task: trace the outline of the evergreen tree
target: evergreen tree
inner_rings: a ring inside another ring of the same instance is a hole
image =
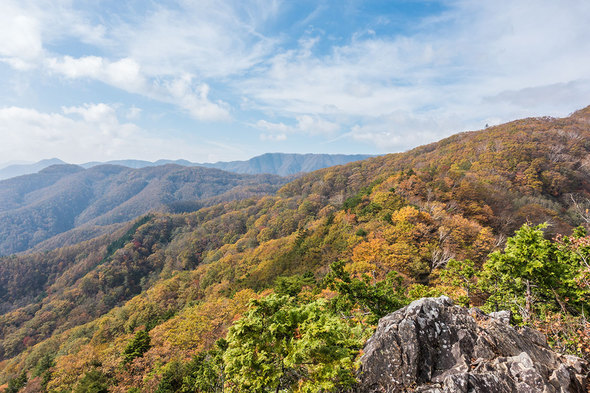
[[[482,275],[482,285],[490,294],[487,304],[491,309],[508,308],[517,312],[524,322],[528,322],[534,314],[543,311],[539,308],[560,308],[565,312],[566,300],[570,298],[575,269],[570,259],[559,253],[554,243],[544,238],[543,230],[548,225],[544,224],[532,227],[525,224],[509,239],[503,252],[498,251],[491,254],[484,265]]]
[[[140,357],[151,348],[151,340],[149,334],[146,330],[142,330],[137,332],[133,339],[129,342],[123,352],[123,363],[127,364],[134,360],[135,358]]]
[[[106,375],[105,375],[99,370],[94,369],[87,372],[78,383],[73,393],[108,393],[109,381]]]
[[[252,302],[252,308],[245,316],[231,327],[227,336],[228,348],[223,357],[226,365],[226,373],[230,390],[238,392],[277,392],[284,390],[308,392],[329,391],[351,386],[355,382],[354,374],[357,356],[363,342],[363,332],[359,326],[354,326],[327,310],[326,301],[320,300],[301,305],[293,297],[272,295],[263,299]]]
[[[329,287],[340,294],[333,300],[332,305],[336,310],[348,312],[356,307],[360,307],[361,309],[370,313],[369,322],[374,323],[380,318],[404,306],[408,303],[408,299],[404,294],[404,289],[401,276],[395,271],[388,273],[386,279],[381,281],[376,281],[367,275],[363,275],[361,279],[351,276],[348,272],[344,270],[344,261],[339,261],[331,264],[331,271],[326,277],[325,282]]]

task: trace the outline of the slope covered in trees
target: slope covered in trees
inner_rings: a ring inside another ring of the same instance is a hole
[[[314,172],[283,186],[276,195],[226,202],[189,213],[152,215],[114,236],[38,255],[3,258],[0,263],[8,278],[28,273],[19,266],[41,273],[44,293],[34,298],[14,288],[23,281],[15,278],[3,285],[3,297],[18,308],[6,308],[0,320],[0,347],[2,376],[14,386],[25,386],[30,391],[88,391],[88,386],[115,392],[236,391],[332,391],[352,385],[359,352],[378,318],[419,297],[444,293],[465,304],[513,309],[515,322],[542,328],[558,350],[587,356],[590,345],[587,323],[581,317],[588,304],[589,238],[583,226],[590,222],[586,208],[590,194],[590,107],[564,119],[538,118],[521,120],[476,132],[464,133],[406,153],[390,155]],[[548,222],[546,229],[535,225]]]
[[[39,173],[0,181],[0,256],[23,251],[60,234],[78,228],[75,233],[55,238],[47,246],[57,246],[66,244],[73,239],[81,241],[105,232],[110,224],[125,222],[153,210],[183,211],[192,210],[222,201],[274,193],[286,180],[277,176],[265,175],[240,175],[219,170],[196,167],[192,168],[170,165],[140,169],[132,169],[120,166],[104,165],[86,169],[72,165],[50,166]]]

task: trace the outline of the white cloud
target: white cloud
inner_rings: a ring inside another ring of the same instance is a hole
[[[297,121],[297,130],[310,134],[331,134],[336,132],[341,128],[339,124],[332,122],[326,120],[318,116],[305,115],[301,115],[296,117]]]
[[[273,123],[266,120],[259,120],[256,124],[255,126],[260,129],[266,131],[282,133],[286,133],[293,132],[293,127],[285,124],[281,122],[277,123]]]
[[[178,8],[158,6],[138,23],[118,25],[109,32],[122,51],[141,62],[150,75],[193,73],[198,74],[200,78],[221,77],[242,73],[262,61],[275,48],[276,40],[264,36],[259,31],[264,23],[278,13],[279,3],[274,0],[237,1],[204,0],[196,2],[181,2]]]
[[[510,113],[511,109],[519,111],[528,108],[536,108],[539,114],[560,116],[589,103],[588,101],[590,89],[590,75],[588,79],[573,80],[566,83],[557,83],[545,85],[540,85],[515,90],[511,89],[501,91],[494,95],[483,97],[482,104],[495,108],[502,108],[498,112],[506,113]],[[572,107],[572,103],[580,103],[580,105]]]
[[[209,85],[203,83],[195,85],[192,76],[188,75],[183,76],[172,80],[162,84],[160,88],[153,91],[147,94],[174,103],[189,112],[194,118],[205,121],[221,121],[230,120],[229,105],[220,100],[213,102],[208,98],[210,90]]]
[[[88,161],[95,157],[110,157],[126,144],[130,136],[139,133],[139,128],[129,123],[119,123],[114,113],[114,109],[104,104],[98,104],[81,107],[64,108],[63,113],[42,113],[32,109],[13,107],[0,109],[0,131],[3,137],[1,154],[10,159],[34,159],[38,157],[50,157],[58,155],[65,159],[77,162]],[[78,120],[64,115],[69,114],[80,114],[83,120]]]
[[[383,151],[403,149],[470,128],[481,128],[487,122],[505,121],[518,117],[545,114],[560,116],[587,104],[590,93],[590,3],[586,0],[536,0],[510,1],[452,0],[443,2],[446,12],[415,22],[410,30],[402,26],[389,36],[374,26],[350,26],[350,36],[333,41],[334,35],[321,29],[309,29],[293,48],[283,38],[292,30],[276,30],[276,22],[288,20],[280,13],[287,4],[277,0],[212,0],[145,3],[142,14],[117,10],[115,17],[106,18],[91,4],[78,4],[69,0],[4,0],[0,20],[0,60],[18,69],[45,67],[51,77],[57,75],[67,79],[95,80],[150,99],[175,106],[199,121],[242,120],[242,113],[262,119],[250,126],[262,131],[261,140],[284,140],[294,134],[332,138],[342,136],[372,144]],[[80,106],[57,114],[37,114],[90,125],[90,116],[99,116],[101,127],[116,131],[126,124],[106,108]],[[320,4],[302,24],[314,23],[331,11]],[[79,54],[59,52],[70,49],[64,42],[80,44]],[[137,118],[139,110],[127,112],[127,119]]]
[[[165,79],[161,81],[156,78],[151,79],[143,74],[138,63],[134,59],[126,58],[112,62],[96,56],[90,56],[79,58],[74,58],[65,55],[63,59],[49,58],[46,63],[49,69],[70,79],[89,78],[97,80],[132,93],[137,93],[156,100],[174,104],[187,111],[190,115],[199,120],[210,121],[228,120],[230,116],[228,105],[220,100],[213,102],[209,99],[209,87],[206,83],[194,84],[192,76],[187,74],[171,79]]]
[[[155,10],[146,12],[147,17],[140,19],[133,16],[133,25],[123,20],[109,26],[90,22],[83,12],[74,9],[68,1],[49,2],[44,0],[18,3],[7,0],[6,12],[0,18],[0,59],[15,68],[24,69],[43,64],[50,72],[72,79],[85,79],[97,80],[128,92],[178,106],[198,120],[209,121],[227,120],[231,117],[228,104],[221,99],[210,99],[210,84],[203,80],[203,76],[221,76],[245,70],[258,62],[270,49],[273,43],[255,31],[261,20],[271,16],[277,9],[277,1],[257,2],[253,11],[246,7],[240,12],[238,5],[222,2],[193,4],[189,3],[179,4],[181,10],[155,5]],[[77,57],[44,53],[43,43],[72,38],[95,46],[107,53],[123,53],[122,58],[113,60],[105,56],[92,55]],[[198,72],[200,77],[195,79],[194,72]]]
[[[507,121],[519,117],[544,114],[559,116],[589,104],[590,90],[590,31],[586,16],[590,14],[590,1],[574,0],[564,3],[546,0],[515,2],[508,1],[490,2],[459,0],[447,3],[449,10],[444,14],[424,21],[410,32],[392,37],[356,34],[348,44],[333,47],[327,54],[313,48],[318,45],[318,38],[302,41],[299,48],[276,54],[255,76],[239,83],[243,94],[249,97],[250,108],[262,110],[295,120],[304,116],[335,116],[353,131],[348,135],[357,140],[371,141],[381,149],[407,148],[415,144],[428,142],[467,128],[481,128],[488,119]]]
[[[260,134],[260,140],[265,141],[271,141],[275,142],[284,141],[287,139],[287,135],[285,134]]]
[[[5,160],[34,160],[56,156],[68,162],[77,163],[99,160],[130,158],[144,159],[165,158],[187,158],[197,160],[212,156],[224,157],[224,148],[210,145],[203,141],[198,147],[171,137],[155,137],[131,122],[121,122],[114,107],[103,103],[87,104],[77,107],[64,107],[60,113],[46,113],[27,108],[13,107],[0,108],[0,133],[3,139],[0,145],[0,155]]]
[[[65,56],[61,59],[55,58],[50,58],[46,60],[47,67],[51,70],[72,79],[81,78],[92,78],[122,89],[135,93],[143,92],[146,88],[146,82],[145,77],[141,74],[139,64],[134,60],[130,58],[124,58],[120,60],[112,62],[97,56],[89,56],[78,58],[74,58],[70,56]]]
[[[105,26],[93,23],[81,12],[74,9],[73,3],[69,0],[3,0],[0,16],[0,60],[6,62],[16,69],[25,70],[38,66],[46,54],[45,44],[71,37],[83,43],[106,45]]]
[[[115,109],[113,107],[103,103],[97,104],[84,104],[83,106],[65,107],[61,108],[64,114],[78,114],[83,118],[85,122],[101,126],[105,125],[108,129],[118,125],[118,120]]]
[[[327,56],[316,56],[310,51],[309,42],[305,42],[299,50],[292,50],[276,56],[269,62],[269,67],[257,77],[244,81],[241,85],[246,95],[253,97],[261,108],[269,108],[281,114],[332,114],[337,113],[347,115],[378,116],[401,107],[410,107],[412,101],[424,96],[424,88],[418,84],[429,77],[427,66],[432,64],[432,47],[413,39],[402,39],[390,41],[375,39],[356,41],[347,46],[337,47]]]
[[[131,106],[133,107],[130,107],[126,114],[126,118],[130,120],[136,119],[139,118],[142,112],[142,109],[135,106]]]
[[[288,125],[282,122],[275,123],[264,120],[260,120],[253,126],[266,132],[260,136],[262,140],[269,140],[278,141],[287,139],[287,134],[303,133],[309,135],[328,134],[333,134],[341,129],[341,125],[335,122],[332,122],[318,116],[302,115],[296,117],[296,125]]]
[[[430,116],[417,116],[405,111],[397,111],[366,121],[362,124],[355,124],[347,135],[354,140],[369,143],[375,145],[381,152],[396,151],[402,151],[420,145],[425,144],[457,132],[466,131],[466,129],[462,129],[465,125],[461,118],[457,116],[452,117],[442,114]],[[482,125],[474,128],[482,128]]]
[[[14,69],[24,70],[33,67],[35,62],[42,54],[42,44],[40,28],[36,19],[25,12],[9,3],[2,5],[2,11],[0,15],[0,60],[10,64]]]

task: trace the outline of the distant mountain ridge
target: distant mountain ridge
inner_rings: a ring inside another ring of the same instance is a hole
[[[152,162],[151,161],[139,160],[127,159],[129,160],[113,160],[105,162],[94,161],[85,163],[79,165],[85,168],[91,168],[95,166],[108,164],[109,165],[116,165],[123,166],[131,168],[138,169],[169,164],[174,164],[182,166],[203,166],[203,165],[190,162],[190,161],[181,159],[177,160],[167,160],[163,159]]]
[[[267,173],[285,176],[303,172],[310,172],[332,166],[345,164],[366,159],[372,157],[371,155],[317,154],[297,154],[275,153],[267,153],[245,161],[218,162],[211,164],[205,163],[200,165],[207,167],[215,168],[237,173],[254,174]]]
[[[92,237],[105,230],[108,225],[125,222],[153,210],[181,212],[194,210],[213,203],[275,192],[288,179],[273,175],[251,175],[231,173],[212,168],[190,167],[169,164],[136,169],[115,165],[98,165],[87,169],[74,165],[53,165],[34,174],[20,176],[0,181],[0,256],[27,250],[53,237],[75,229],[82,229],[73,238],[77,241],[86,240],[82,233],[90,233]],[[64,245],[58,242],[52,246]]]
[[[163,159],[152,162],[143,160],[115,160],[104,162],[94,161],[78,165],[86,169],[105,164],[116,165],[137,169],[170,164],[174,164],[187,167],[199,166],[220,169],[231,172],[246,174],[273,174],[283,176],[304,172],[309,172],[331,166],[346,164],[350,162],[366,159],[373,156],[358,154],[354,155],[336,154],[299,154],[277,153],[267,153],[247,160],[239,161],[208,163],[196,163],[181,159],[177,160],[167,160]],[[43,160],[32,164],[24,164],[10,165],[0,169],[0,180],[28,174],[36,173],[52,165],[68,164],[57,158]]]
[[[36,173],[50,166],[55,165],[66,164],[66,162],[56,158],[49,159],[45,159],[35,163],[29,164],[17,164],[9,165],[0,169],[0,180],[6,179],[27,174]]]

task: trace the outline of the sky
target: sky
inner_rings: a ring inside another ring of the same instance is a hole
[[[529,116],[565,116],[590,104],[590,1],[584,0],[366,0],[195,0],[161,1],[139,0],[0,0],[0,163],[30,161],[54,157],[73,163],[122,159],[187,159],[198,163],[246,159],[266,152],[376,154],[402,151],[458,133]]]

